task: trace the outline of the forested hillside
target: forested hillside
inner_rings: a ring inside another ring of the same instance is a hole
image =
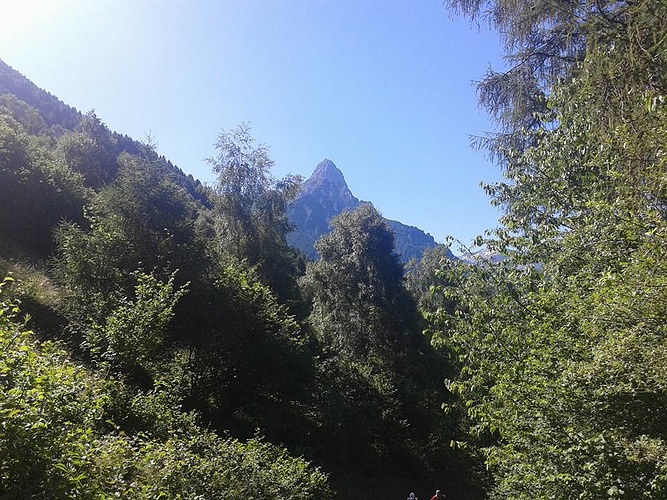
[[[81,114],[39,89],[10,68],[2,66],[0,108],[0,274],[11,276],[2,286],[0,437],[0,497],[15,498],[327,498],[337,496],[405,495],[405,491],[443,487],[465,499],[484,495],[475,473],[478,467],[467,452],[450,448],[449,442],[462,437],[457,418],[442,418],[441,403],[449,397],[442,382],[452,368],[443,354],[432,348],[417,304],[429,287],[416,273],[409,292],[390,228],[371,206],[343,214],[331,224],[336,228],[318,244],[323,259],[311,263],[286,244],[288,203],[299,189],[299,178],[273,179],[267,149],[256,144],[247,124],[219,134],[211,164],[218,181],[207,189],[160,156],[153,146],[110,131],[94,113]]]
[[[372,205],[364,204],[331,220],[332,230],[314,244],[320,260],[310,261],[286,244],[289,223],[285,208],[299,190],[299,178],[274,179],[267,149],[257,145],[247,124],[219,133],[211,165],[218,181],[207,189],[162,158],[154,147],[111,132],[94,113],[80,115],[4,66],[0,99],[0,274],[9,276],[0,288],[0,498],[405,498],[411,490],[423,499],[439,488],[451,499],[667,499],[667,4],[661,0],[575,3],[561,1],[449,0],[451,10],[495,28],[506,45],[508,69],[500,73],[489,70],[478,85],[481,102],[498,122],[498,132],[480,140],[504,174],[504,181],[484,187],[494,203],[503,209],[500,228],[480,238],[494,259],[449,260],[447,247],[438,246],[404,268],[395,251],[394,234]]]

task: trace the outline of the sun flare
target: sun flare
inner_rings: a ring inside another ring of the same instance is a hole
[[[52,20],[56,12],[61,9],[66,9],[72,6],[72,2],[52,0],[0,0],[0,12],[2,12],[0,19],[0,50],[8,44],[19,43],[29,37],[34,36],[39,36],[40,31]]]

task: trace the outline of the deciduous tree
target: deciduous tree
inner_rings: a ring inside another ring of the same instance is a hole
[[[285,237],[290,230],[286,212],[287,203],[296,195],[300,182],[300,177],[289,176],[277,181],[270,174],[274,163],[269,155],[267,147],[261,144],[256,145],[248,124],[244,123],[232,130],[220,132],[216,143],[217,157],[208,159],[218,176],[216,188],[218,196],[215,206],[218,241],[223,253],[255,269],[264,283],[270,286],[283,302],[299,301],[295,278],[297,274],[295,252],[287,245]]]
[[[486,242],[509,260],[460,269],[450,278],[460,286],[445,289],[457,305],[456,311],[441,316],[442,341],[459,357],[460,375],[448,387],[462,398],[472,421],[471,430],[486,446],[487,462],[495,473],[494,498],[663,498],[667,487],[667,433],[664,425],[651,416],[664,413],[667,385],[652,362],[665,357],[664,317],[651,305],[662,301],[663,266],[659,262],[665,243],[665,163],[663,151],[667,120],[665,108],[667,8],[662,1],[569,4],[562,2],[453,2],[474,17],[489,9],[492,24],[500,29],[516,66],[506,74],[496,74],[482,84],[482,99],[507,127],[488,141],[508,180],[486,187],[494,202],[504,208],[503,226]],[[506,92],[505,82],[517,83],[513,72],[528,76],[534,85]]]
[[[403,284],[403,267],[394,248],[394,234],[372,204],[365,204],[352,211],[346,212],[331,220],[332,231],[322,236],[314,246],[321,257],[318,261],[308,264],[304,284],[308,289],[313,301],[313,311],[311,317],[320,333],[323,342],[335,352],[348,354],[355,358],[362,359],[381,352],[403,352],[409,344],[416,309]]]

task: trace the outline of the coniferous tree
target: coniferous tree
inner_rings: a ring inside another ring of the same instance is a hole
[[[205,273],[206,266],[210,264],[202,234],[198,231],[198,208],[181,187],[171,181],[163,163],[157,158],[142,158],[125,155],[118,160],[122,166],[118,178],[99,193],[87,211],[87,226],[65,223],[57,230],[58,253],[54,261],[54,270],[60,281],[76,293],[77,297],[85,302],[93,296],[101,314],[107,314],[110,310],[102,305],[116,294],[131,294],[136,282],[131,274],[136,271],[153,272],[166,279],[177,270],[180,285]]]

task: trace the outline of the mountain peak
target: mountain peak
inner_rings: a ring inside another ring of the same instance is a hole
[[[324,158],[322,162],[321,162],[317,165],[316,170],[325,170],[331,168],[338,170],[336,166],[333,161],[328,158]]]
[[[327,158],[318,164],[314,172],[310,178],[314,183],[320,183],[326,180],[335,184],[346,184],[342,171],[338,169],[334,162]]]
[[[330,231],[329,220],[346,210],[352,210],[359,206],[362,202],[354,196],[348,187],[342,173],[331,160],[325,158],[316,168],[311,177],[305,181],[299,194],[288,206],[288,215],[290,222],[296,229],[286,236],[289,244],[301,250],[312,259],[317,259],[317,253],[312,245],[320,237]],[[403,261],[406,262],[412,257],[420,258],[424,250],[436,246],[435,241],[432,236],[415,227],[407,226],[397,221],[387,220],[391,228],[396,234],[396,247]]]
[[[353,197],[347,185],[343,174],[330,159],[326,158],[319,163],[310,178],[306,181],[302,187],[302,194],[309,193],[310,194],[324,190],[329,192],[336,198],[341,198],[351,202]],[[354,205],[358,204],[358,200],[355,199],[352,203]]]

